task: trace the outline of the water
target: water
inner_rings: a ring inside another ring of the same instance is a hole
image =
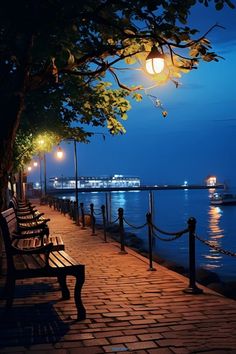
[[[154,224],[159,228],[165,231],[172,232],[183,230],[187,227],[187,220],[191,217],[195,217],[197,221],[196,233],[201,239],[210,241],[216,246],[229,251],[236,253],[236,206],[211,206],[209,202],[209,190],[166,190],[153,192],[154,208]],[[132,191],[128,192],[111,192],[111,220],[116,220],[118,215],[117,211],[121,206],[124,210],[124,216],[128,223],[134,226],[140,226],[146,223],[146,214],[149,210],[149,193],[144,191]],[[196,240],[196,261],[197,267],[202,267],[213,271],[220,275],[223,280],[236,280],[236,257],[229,256],[225,255],[214,249],[210,248],[198,240]],[[185,234],[178,240],[167,242],[155,239],[154,252],[164,258],[184,266],[188,266],[188,234]],[[97,222],[101,220],[99,213],[101,205],[106,203],[106,194],[101,192],[95,192],[91,193],[79,193],[79,201],[83,202],[88,213],[90,203],[94,204]],[[125,224],[125,230],[135,233],[139,237],[147,244],[147,227],[138,230]],[[65,197],[73,199],[73,196],[65,195]],[[159,234],[162,237],[170,237]]]

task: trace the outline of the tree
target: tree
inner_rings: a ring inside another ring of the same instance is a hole
[[[8,175],[13,170],[13,143],[20,125],[27,130],[35,126],[39,130],[38,118],[50,117],[46,124],[57,122],[57,128],[64,127],[72,128],[74,122],[78,125],[76,134],[86,137],[85,125],[106,126],[114,134],[125,131],[120,120],[126,119],[126,112],[130,107],[127,99],[130,94],[139,100],[141,96],[136,92],[140,87],[131,88],[120,81],[117,67],[120,61],[135,65],[146,57],[153,45],[157,45],[165,55],[168,69],[165,75],[156,77],[159,84],[171,79],[178,86],[177,80],[181,73],[190,71],[197,67],[200,60],[211,61],[220,58],[212,51],[210,43],[204,34],[197,37],[198,31],[186,25],[190,9],[196,4],[197,0],[135,0],[66,0],[24,0],[16,2],[11,0],[3,0],[0,5],[0,100],[1,114],[4,126],[0,133],[0,209],[4,207]],[[213,0],[218,11],[226,4],[233,8],[234,6],[230,0]],[[106,73],[112,75],[118,86],[113,90],[109,88],[105,77]],[[206,6],[211,0],[198,0]],[[53,112],[58,112],[58,117],[53,116]]]

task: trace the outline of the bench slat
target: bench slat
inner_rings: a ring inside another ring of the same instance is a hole
[[[64,251],[62,250],[58,252],[60,253],[59,254],[63,257],[70,261],[71,263],[71,265],[75,265],[79,263],[77,262],[71,257],[69,257],[71,256]]]
[[[65,260],[60,259],[58,256],[58,252],[51,252],[50,254],[49,261],[49,265],[54,268],[57,267],[71,266],[70,262],[69,262]]]
[[[22,255],[22,260],[25,264],[26,268],[30,270],[35,269],[39,269],[45,267],[46,262],[45,261],[45,256],[44,259],[41,257],[40,257],[37,255]]]

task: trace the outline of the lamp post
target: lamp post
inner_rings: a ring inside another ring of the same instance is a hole
[[[45,152],[39,152],[39,169],[40,185],[40,189],[41,197],[44,196],[46,196],[47,189],[47,185],[46,178],[47,178],[46,173],[46,156]],[[42,160],[43,162],[43,171],[42,168]],[[42,176],[43,173],[43,178]]]
[[[46,155],[44,152],[43,156],[44,164],[44,197],[46,196],[47,188],[46,172]]]
[[[46,160],[45,149],[46,143],[44,138],[40,137],[38,141],[39,150],[40,170],[40,179],[41,197],[46,195],[47,188],[46,181]],[[44,163],[44,188],[42,188],[42,159]]]
[[[29,174],[33,171],[33,168],[35,168],[38,166],[38,162],[34,160],[27,166],[25,166],[25,169],[22,169],[19,174],[20,187],[19,190],[20,197],[23,201],[24,200],[27,198],[27,194],[30,190],[33,191],[33,186],[31,190],[29,187],[28,178]]]
[[[78,174],[77,157],[77,146],[75,138],[73,141],[74,143],[74,159],[75,175],[75,197],[76,207],[78,211],[78,205],[79,207],[78,200]]]
[[[78,213],[79,209],[78,210],[79,205],[78,194],[78,170],[77,161],[78,163],[77,154],[77,141],[74,139],[65,139],[68,141],[73,141],[74,149],[74,161],[75,185],[75,200],[76,206],[77,218],[76,222],[79,223],[79,217]],[[61,148],[62,147],[58,147],[57,154],[58,159],[62,159],[63,157],[63,152]]]
[[[42,189],[43,191],[42,182],[42,155],[43,154],[39,153],[39,177],[40,183],[39,181],[40,185],[40,197],[42,197]]]

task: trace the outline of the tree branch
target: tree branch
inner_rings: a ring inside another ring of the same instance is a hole
[[[115,79],[119,87],[123,89],[130,91],[128,92],[133,92],[141,89],[141,86],[137,86],[133,88],[131,88],[125,85],[120,82],[118,77],[113,69],[113,68],[110,67],[108,70],[109,70]]]

